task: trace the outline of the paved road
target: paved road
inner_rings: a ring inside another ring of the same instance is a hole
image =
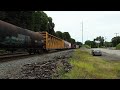
[[[109,60],[120,60],[120,50],[113,50],[100,48],[92,48],[92,50],[96,50],[97,49],[101,50],[103,55],[101,57],[106,59]]]

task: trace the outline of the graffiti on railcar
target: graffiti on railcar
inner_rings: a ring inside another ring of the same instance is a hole
[[[30,36],[22,35],[23,34],[18,34],[17,37],[13,36],[7,36],[3,38],[0,38],[0,43],[4,45],[7,45],[19,47],[24,45],[24,46],[30,43],[31,41]]]

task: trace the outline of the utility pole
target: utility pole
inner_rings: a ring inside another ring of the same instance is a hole
[[[105,47],[107,47],[106,43],[107,45],[106,40],[108,38],[105,37],[104,41],[105,39]]]
[[[83,20],[82,22],[82,44],[83,42]]]
[[[116,34],[116,37],[117,37],[117,34],[120,34],[118,33],[113,33]]]

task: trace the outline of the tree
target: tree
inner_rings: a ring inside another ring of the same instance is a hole
[[[112,47],[112,42],[107,42],[106,40],[105,45],[105,47]]]
[[[71,42],[71,37],[69,33],[68,32],[64,32],[63,35],[63,39],[69,42]]]
[[[56,36],[69,42],[73,44],[77,43],[76,42],[75,39],[71,38],[70,34],[67,32],[62,33],[61,31],[57,31],[56,34]]]
[[[96,41],[100,41],[99,47],[100,45],[100,47],[104,45],[104,37],[98,36],[100,37],[97,37],[93,40]]]
[[[74,44],[75,44],[76,40],[75,42],[75,39],[71,38],[71,43]]]
[[[55,33],[54,29],[55,25],[52,21],[52,18],[47,16],[47,14],[42,11],[8,11],[10,12],[4,11],[0,11],[0,16],[1,14],[0,19],[2,20],[15,25],[20,27],[28,29],[34,31],[38,32],[41,31],[46,31],[51,34],[55,35]]]
[[[113,37],[111,40],[112,43],[114,47],[120,43],[120,36],[116,36],[118,37]]]
[[[85,41],[85,44],[91,46],[91,42],[92,41],[89,40]]]
[[[82,42],[78,42],[77,40],[76,44],[79,45],[80,48],[82,46]]]
[[[32,29],[34,31],[46,31],[50,34],[55,35],[55,33],[54,29],[55,25],[52,20],[52,18],[47,16],[47,14],[42,11],[38,11],[34,12],[34,13],[32,17],[33,20],[32,21],[33,24]]]
[[[0,19],[7,22],[15,25],[23,28],[31,29],[32,13],[35,11],[26,11],[28,12],[24,11],[0,11],[0,15],[1,13],[0,18]]]
[[[91,46],[91,48],[96,48],[97,46],[95,42],[96,41],[92,41],[89,40],[85,41],[85,44]]]
[[[53,22],[51,17],[48,17],[48,31],[50,34],[55,35],[55,31],[54,30],[55,24]]]
[[[48,17],[47,14],[42,11],[8,11],[10,12],[6,11],[0,11],[0,19],[7,22],[23,28],[31,30],[37,32],[47,31],[48,33],[59,37],[60,38],[72,43],[75,43],[75,39],[71,38],[70,34],[67,32],[61,33],[63,32],[58,31],[55,33],[54,29],[55,25],[52,19],[52,17]]]
[[[97,48],[97,43],[96,45],[95,41],[91,41],[91,48]]]
[[[62,39],[63,39],[63,33],[60,31],[56,31],[56,36]]]
[[[47,14],[42,11],[37,11],[33,13],[32,18],[32,31],[38,31],[36,32],[43,31],[47,31],[49,34],[48,29],[48,18]]]

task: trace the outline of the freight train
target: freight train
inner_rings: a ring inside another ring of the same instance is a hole
[[[0,21],[0,49],[5,49],[13,52],[14,51],[18,49],[22,49],[27,50],[30,54],[32,53],[36,54],[34,53],[40,53],[44,51],[52,50],[54,49],[59,50],[66,49],[75,48],[77,47],[68,42],[64,40],[52,35],[47,32],[36,32],[26,29],[24,29],[20,27],[14,25],[3,21],[1,19]]]

